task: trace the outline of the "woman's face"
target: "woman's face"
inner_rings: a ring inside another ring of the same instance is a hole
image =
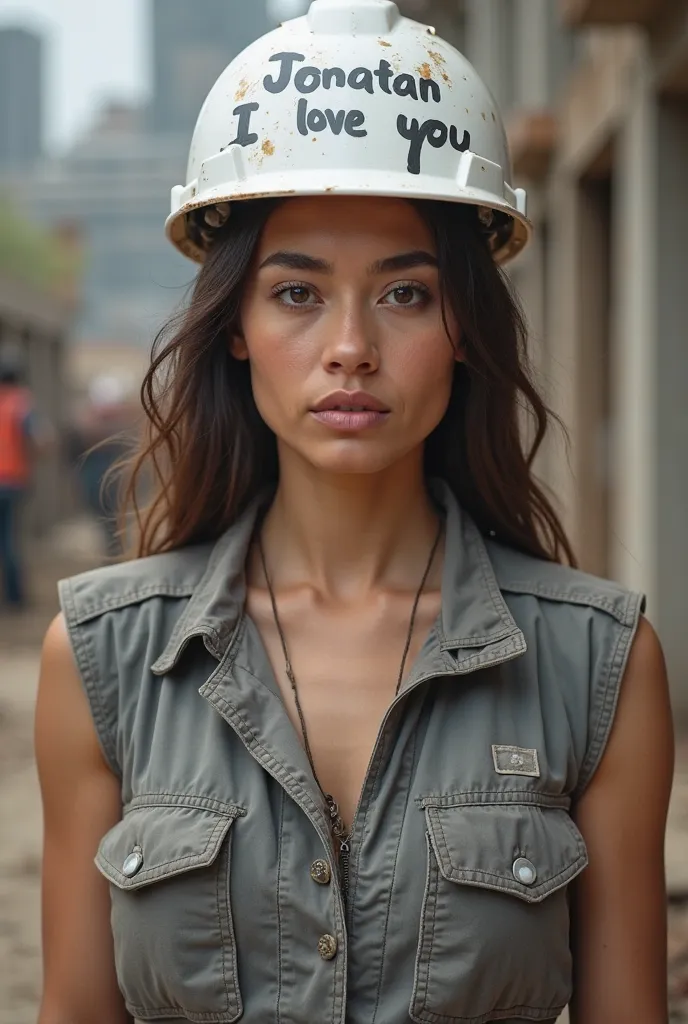
[[[285,447],[322,471],[348,473],[376,473],[417,452],[422,453],[423,443],[441,421],[448,407],[459,340],[457,326],[450,321],[451,341],[443,323],[435,244],[431,232],[414,206],[404,200],[349,197],[294,198],[281,204],[267,222],[246,284],[241,311],[242,334],[231,341],[234,357],[250,360],[254,397],[261,416],[277,437],[283,458]]]

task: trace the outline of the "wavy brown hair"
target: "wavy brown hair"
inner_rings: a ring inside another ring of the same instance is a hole
[[[277,441],[258,413],[253,397],[248,363],[236,360],[230,353],[229,338],[238,331],[243,286],[265,223],[279,201],[260,200],[236,204],[226,226],[217,232],[187,306],[157,336],[141,395],[148,426],[141,447],[129,463],[124,508],[133,511],[138,528],[137,555],[142,557],[217,538],[278,475]],[[520,306],[503,271],[494,263],[483,227],[473,207],[438,202],[414,203],[433,232],[437,247],[442,300],[461,326],[464,361],[456,365],[450,403],[443,421],[426,442],[426,475],[443,478],[484,534],[494,535],[503,543],[542,559],[575,563],[573,552],[554,507],[533,474],[533,461],[542,444],[552,415],[534,385],[527,354],[527,332]],[[152,498],[143,508],[139,501],[142,480],[154,481]]]

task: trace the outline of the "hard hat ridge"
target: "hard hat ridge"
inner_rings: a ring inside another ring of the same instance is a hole
[[[345,34],[353,36],[359,34],[384,34],[390,32],[401,19],[401,14],[394,0],[314,0],[307,16],[309,28],[312,32],[320,34]]]

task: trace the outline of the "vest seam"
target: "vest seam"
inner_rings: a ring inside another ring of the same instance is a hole
[[[570,798],[566,795],[543,792],[538,792],[518,790],[507,791],[491,790],[472,790],[448,794],[423,796],[416,797],[414,801],[423,811],[427,808],[448,809],[481,806],[494,806],[518,804],[568,811],[571,804]],[[500,799],[470,799],[480,797],[497,797]]]
[[[366,807],[361,830],[362,842],[358,844],[357,853],[355,860],[353,885],[350,882],[350,896],[349,900],[350,912],[350,937],[353,942],[353,909],[355,905],[359,879],[359,869],[361,857],[361,848],[366,837],[366,830],[375,792],[384,755],[384,744],[380,742],[372,769],[372,776],[369,781],[370,791],[370,797]]]
[[[230,852],[231,837],[227,836],[227,863],[225,872],[222,864],[218,865],[216,888],[217,915],[221,944],[221,956],[223,984],[226,998],[225,1012],[231,1012],[237,1008],[231,1006],[231,999],[228,985],[225,949],[225,935],[222,921],[221,898],[221,883],[224,877],[226,891],[229,887]],[[229,898],[228,890],[224,897],[228,905],[229,917],[231,921],[231,908],[229,908]],[[236,963],[234,963],[234,976],[236,979]],[[230,948],[232,944],[228,936]],[[221,849],[218,856],[222,857]]]
[[[86,600],[82,603],[75,600],[74,606],[75,612],[74,625],[82,625],[109,612],[118,610],[138,604],[157,596],[182,598],[193,596],[194,590],[188,585],[175,585],[155,584],[110,598],[104,598],[94,603]]]
[[[59,595],[68,630],[68,634],[83,686],[87,696],[99,744],[109,768],[118,779],[122,780],[122,773],[117,757],[116,729],[109,723],[103,699],[103,688],[99,683],[97,661],[90,649],[88,639],[81,623],[76,620],[76,605],[72,582],[64,579],[58,586]]]
[[[442,650],[461,649],[466,649],[480,645],[495,644],[511,638],[517,638],[521,631],[517,625],[515,628],[509,627],[498,633],[493,632],[484,636],[472,636],[449,639],[442,633],[443,639],[440,646]]]
[[[629,601],[632,611],[632,622],[621,627],[612,648],[608,663],[601,675],[600,684],[593,697],[589,718],[594,714],[596,718],[593,734],[589,742],[579,773],[577,784],[573,794],[574,802],[579,800],[589,785],[600,763],[607,745],[617,708],[623,678],[634,639],[638,630],[642,598],[638,595],[632,595]]]
[[[456,661],[456,675],[465,675],[486,665],[501,664],[497,660],[501,655],[505,659],[509,659],[512,654],[516,656],[527,652],[527,644],[523,632],[519,629],[518,632],[502,640],[497,641],[482,650],[468,656],[462,659],[457,652]]]
[[[412,1017],[414,1021],[422,1020],[423,1024],[466,1024],[496,1024],[500,1020],[512,1020],[514,1012],[519,1014],[517,1019],[530,1020],[536,1022],[540,1021],[544,1024],[557,1021],[566,1006],[556,1007],[536,1007],[521,1005],[503,1008],[496,1008],[485,1014],[469,1017],[438,1014],[429,1010],[423,1009],[424,1018]],[[493,1017],[495,1013],[511,1015],[507,1018],[503,1017]],[[555,1017],[548,1016],[554,1011]],[[543,1014],[549,1015],[544,1018]]]
[[[609,598],[592,593],[587,595],[572,593],[567,590],[527,581],[517,581],[499,584],[504,592],[518,594],[526,594],[560,603],[572,604],[576,606],[590,607],[607,613],[621,624],[626,626],[630,625],[629,606],[639,596],[632,593],[628,595],[620,590],[616,598]],[[619,599],[623,601],[623,612],[618,607]]]
[[[430,966],[432,962],[433,949],[434,945],[436,910],[438,901],[439,889],[439,881],[440,877],[439,864],[432,865],[432,852],[429,848],[428,852],[430,868],[434,881],[433,904],[433,908],[430,938],[427,960],[427,974],[424,988],[423,1005],[423,1012],[426,1012],[428,997]]]
[[[283,928],[281,904],[282,862],[284,851],[283,846],[284,818],[286,791],[280,787],[281,798],[280,803],[280,821],[278,837],[277,872],[276,901],[276,908],[278,939],[278,968],[277,987],[276,1024],[281,1024],[282,1018],[281,1010],[283,975]]]
[[[147,807],[186,807],[190,809],[200,809],[223,815],[234,819],[246,816],[247,812],[242,806],[235,804],[229,804],[212,797],[197,796],[193,794],[171,791],[158,791],[154,792],[137,794],[132,800],[128,802],[123,810],[123,817],[132,812]]]
[[[409,777],[409,785],[407,786],[406,799],[399,829],[397,840],[388,893],[385,921],[385,926],[383,931],[380,967],[378,974],[377,994],[372,1016],[371,1024],[375,1024],[380,1003],[383,985],[383,977],[385,969],[385,959],[390,915],[403,829],[404,821],[410,805],[410,795],[411,785]],[[411,754],[411,773],[416,763],[416,757],[418,745],[418,732],[414,729],[413,736],[413,746]]]

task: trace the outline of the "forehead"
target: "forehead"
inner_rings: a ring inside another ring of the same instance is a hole
[[[432,233],[418,209],[411,203],[401,199],[369,197],[327,196],[293,198],[285,201],[272,213],[265,226],[259,247],[260,253],[265,255],[276,249],[296,249],[315,255],[347,250],[361,252],[362,258],[369,260],[373,249],[376,255],[389,255],[394,252],[422,249],[435,254],[436,247]]]

